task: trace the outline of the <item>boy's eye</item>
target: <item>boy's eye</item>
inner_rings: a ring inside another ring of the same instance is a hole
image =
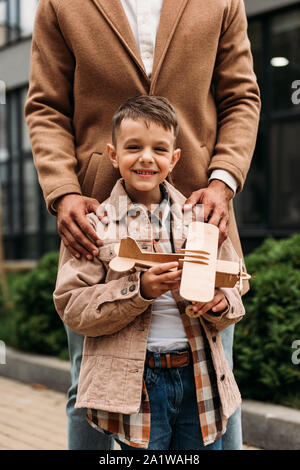
[[[167,149],[159,147],[158,147],[154,150],[162,152],[166,152],[167,150]]]
[[[130,149],[134,150],[139,149],[139,146],[137,145],[130,145],[126,147],[128,148],[126,149],[132,150]]]

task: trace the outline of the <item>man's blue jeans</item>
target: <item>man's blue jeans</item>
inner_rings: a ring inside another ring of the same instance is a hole
[[[68,391],[68,397],[66,409],[68,420],[68,446],[69,450],[111,450],[113,445],[113,440],[109,437],[91,427],[86,420],[86,409],[77,409],[74,407],[76,399],[79,375],[82,357],[83,345],[84,336],[73,331],[65,325],[65,327],[67,334],[71,367],[71,385]]]
[[[200,426],[192,358],[190,353],[190,363],[184,367],[174,368],[161,368],[160,353],[153,353],[155,365],[154,363],[155,368],[145,367],[144,376],[150,404],[151,416],[151,420],[150,439],[148,447],[149,450],[222,450],[222,436],[211,444],[204,446]],[[117,440],[120,445],[122,450],[137,450],[136,448],[127,445]]]
[[[68,422],[68,446],[70,450],[105,450],[112,449],[113,444],[112,439],[104,434],[97,431],[88,424],[85,418],[86,409],[74,409],[76,398],[79,374],[81,362],[84,336],[74,332],[69,327],[65,326],[67,333],[71,366],[71,385],[68,392],[67,410]],[[229,419],[226,434],[222,437],[223,447],[224,450],[242,450],[241,409],[239,408]],[[226,357],[232,367],[232,345],[233,341],[234,325],[221,332],[223,345]]]

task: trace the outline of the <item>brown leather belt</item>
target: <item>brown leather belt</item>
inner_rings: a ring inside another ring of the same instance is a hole
[[[160,354],[161,368],[175,368],[187,366],[189,363],[189,351],[184,351],[182,352],[176,353],[172,353]],[[146,357],[145,365],[151,368],[155,368],[155,363],[153,355],[152,355],[148,353]]]

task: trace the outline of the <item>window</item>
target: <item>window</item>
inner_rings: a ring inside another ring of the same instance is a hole
[[[56,250],[59,246],[59,238],[57,234],[56,219],[47,212],[42,192],[39,186],[36,170],[33,161],[28,130],[24,115],[24,107],[28,89],[24,87],[8,92],[6,98],[6,104],[0,104],[0,160],[1,194],[5,255],[7,259],[36,259],[49,250]]]
[[[300,133],[300,120],[293,121],[282,121],[276,122],[272,125],[271,140],[271,149],[274,165],[272,171],[273,187],[277,189],[274,192],[274,199],[272,207],[272,221],[275,228],[288,227],[292,228],[296,227],[300,227],[300,163],[298,142]]]
[[[33,31],[34,19],[36,9],[37,5],[37,0],[19,0],[20,2],[20,33],[21,37],[27,37],[31,35]]]
[[[234,204],[239,226],[244,228],[259,227],[264,227],[267,221],[266,216],[265,191],[265,165],[264,142],[264,132],[261,125],[258,133],[256,147],[249,172],[242,192],[234,200]],[[248,34],[250,39],[254,65],[254,70],[257,77],[259,87],[261,91],[263,87],[263,33],[262,22],[259,20],[249,22]]]
[[[286,236],[299,231],[300,225],[300,160],[297,142],[300,134],[300,105],[292,102],[292,95],[295,91],[292,87],[293,82],[300,79],[300,6],[288,8],[284,11],[273,12],[248,20],[249,26],[248,31],[254,62],[254,68],[261,91],[262,103],[262,109],[256,147],[243,192],[235,198],[234,202],[242,240],[247,244],[260,233],[262,238],[269,235],[278,236]]]
[[[2,103],[0,103],[0,163],[6,162],[8,158],[7,135],[7,126],[6,105]]]
[[[22,38],[31,36],[33,29],[34,19],[37,6],[39,0],[0,0],[0,47],[8,43],[13,42]]]
[[[291,83],[300,76],[300,8],[292,11],[274,15],[270,22],[270,44],[271,84],[272,88],[271,99],[272,110],[279,111],[291,109],[295,106],[291,100]]]
[[[2,0],[0,0],[0,47],[3,46],[6,42],[6,28],[7,10],[7,2]]]

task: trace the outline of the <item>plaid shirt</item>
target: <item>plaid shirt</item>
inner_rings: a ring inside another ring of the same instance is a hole
[[[192,353],[199,418],[204,446],[213,442],[225,433],[227,421],[222,414],[222,410],[217,387],[216,378],[209,345],[202,326],[198,318],[190,318],[185,313],[186,301],[180,297],[178,290],[174,290],[172,293],[178,307]],[[141,405],[138,413],[129,415],[92,409],[88,409],[86,417],[90,425],[101,432],[110,433],[119,440],[133,447],[147,448],[150,437],[150,425],[151,419],[149,399],[144,380],[143,381],[141,395]],[[163,198],[160,204],[151,214],[148,212],[155,234],[159,235],[159,242],[153,240],[153,247],[155,252],[173,252],[173,248],[171,228],[171,216],[169,195],[165,186],[161,185]]]

